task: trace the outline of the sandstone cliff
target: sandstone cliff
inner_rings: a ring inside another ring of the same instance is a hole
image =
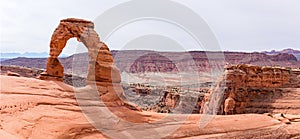
[[[201,112],[207,113],[224,114],[233,114],[256,113],[282,113],[299,114],[300,110],[299,106],[300,104],[299,100],[300,98],[300,69],[295,69],[276,67],[263,67],[248,65],[239,65],[235,66],[225,66],[225,72],[223,76],[211,91],[211,93],[205,97],[202,103],[202,107]]]

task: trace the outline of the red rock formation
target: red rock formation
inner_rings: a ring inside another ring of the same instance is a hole
[[[94,30],[94,24],[90,21],[79,19],[70,18],[62,20],[59,25],[54,32],[51,39],[50,46],[50,56],[48,59],[47,65],[45,73],[41,74],[41,79],[49,79],[54,78],[55,80],[59,80],[63,77],[63,73],[64,69],[58,58],[66,44],[69,39],[75,37],[79,41],[83,42],[88,49],[90,65],[89,63],[89,71],[87,79],[89,81],[111,82],[116,83],[120,83],[120,78],[118,69],[114,66],[112,54],[110,52],[107,46],[102,42],[100,40],[97,33]]]
[[[94,30],[94,22],[78,19],[70,18],[68,19],[61,20],[59,25],[54,32],[51,39],[50,48],[50,56],[48,60],[45,73],[44,71],[39,78],[45,80],[57,80],[61,81],[63,76],[64,69],[58,58],[61,53],[67,42],[71,38],[76,38],[86,46],[88,50],[89,61],[87,79],[87,85],[93,86],[91,88],[96,88],[101,97],[101,100],[105,102],[113,102],[119,105],[124,105],[123,101],[119,98],[122,97],[124,92],[120,84],[121,80],[120,74],[118,69],[114,64],[113,57],[106,44],[100,41],[98,34]]]
[[[299,114],[300,110],[298,106],[300,103],[299,101],[300,97],[300,91],[296,88],[300,88],[300,70],[277,67],[263,67],[248,65],[239,65],[235,66],[229,66],[225,67],[225,72],[221,80],[217,84],[213,90],[212,88],[210,95],[207,95],[202,103],[202,107],[201,112],[213,113],[222,114],[232,114],[255,113],[271,113],[273,112]]]
[[[162,91],[163,93],[163,95],[160,101],[156,104],[152,106],[144,108],[147,111],[151,111],[161,113],[172,113],[175,108],[178,107],[178,106],[180,102],[180,94],[178,92],[170,91]]]
[[[296,68],[300,67],[300,63],[295,56],[291,54],[287,54],[269,55],[262,53],[254,53],[232,52],[208,52],[202,51],[180,52],[157,52],[153,51],[131,50],[126,50],[122,51],[112,51],[113,55],[114,55],[115,63],[121,72],[125,71],[131,73],[154,72],[174,72],[172,73],[181,72],[193,72],[197,71],[202,72],[209,72],[212,70],[217,68],[222,70],[224,66],[224,60],[218,58],[223,55],[227,63],[236,64],[251,64],[261,66],[279,66]],[[210,57],[206,56],[210,54]],[[213,54],[216,57],[212,57]]]

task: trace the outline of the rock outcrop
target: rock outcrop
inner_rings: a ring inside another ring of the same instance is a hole
[[[233,114],[256,113],[282,113],[299,114],[300,112],[299,104],[300,94],[300,69],[295,69],[276,67],[262,67],[250,65],[241,65],[233,66],[226,66],[224,75],[216,85],[211,91],[210,95],[207,95],[202,103],[202,108],[201,112],[207,113],[224,114]]]
[[[9,72],[13,72],[18,74],[18,75],[22,77],[33,78],[38,78],[39,76],[43,71],[42,69],[30,68],[15,66],[7,66],[1,65],[0,68],[0,74],[5,75]],[[86,79],[82,77],[74,75],[67,73],[65,73],[63,79],[62,77],[63,82],[69,85],[76,87],[84,87],[86,84]]]
[[[162,97],[160,101],[154,105],[149,107],[144,108],[144,110],[149,111],[161,113],[172,113],[175,108],[178,107],[180,100],[180,94],[178,92],[168,91],[162,91],[163,96]]]
[[[4,75],[8,72],[10,71],[13,72],[18,73],[20,76],[25,77],[32,78],[36,78],[39,74],[43,72],[43,70],[34,68],[28,68],[16,66],[7,66],[1,65],[0,67],[1,71],[0,69],[0,74]]]
[[[48,60],[45,73],[41,73],[41,79],[51,79],[60,80],[63,76],[64,69],[58,58],[61,53],[67,42],[71,38],[77,38],[78,41],[82,42],[87,47],[89,56],[89,67],[87,79],[89,81],[109,82],[114,83],[120,83],[120,75],[118,69],[114,65],[113,58],[111,53],[108,48],[104,43],[100,41],[98,34],[94,31],[94,24],[90,21],[79,19],[70,18],[62,20],[59,25],[54,32],[51,39],[50,46],[50,56]]]
[[[88,85],[92,86],[92,88],[96,88],[101,97],[101,100],[105,102],[117,102],[118,104],[122,104],[120,97],[122,97],[124,92],[120,84],[121,80],[120,73],[114,63],[113,57],[106,44],[100,41],[98,34],[94,30],[94,22],[78,19],[70,18],[68,19],[61,20],[59,25],[54,32],[51,39],[50,46],[50,56],[47,62],[46,71],[41,74],[40,79],[47,80],[56,80],[61,81],[64,74],[64,69],[58,58],[61,53],[67,42],[71,38],[77,38],[77,40],[83,43],[87,47],[89,59],[88,72],[86,80]]]

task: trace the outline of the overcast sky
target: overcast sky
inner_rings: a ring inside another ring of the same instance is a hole
[[[287,48],[291,48],[300,50],[300,0],[207,0],[173,0],[190,8],[204,19],[213,31],[218,40],[223,51],[244,51],[248,52],[252,51],[279,50]],[[25,0],[0,0],[1,41],[0,39],[1,52],[48,52],[51,35],[61,19],[72,17],[87,19],[92,21],[107,10],[127,0]],[[68,54],[72,54],[76,52],[76,47],[81,44],[72,38],[68,43],[63,53]],[[163,24],[153,23],[152,26],[158,31],[168,32],[168,30],[164,30]],[[111,40],[107,40],[110,49],[122,49],[122,46],[117,45]],[[191,45],[186,45],[185,50],[193,50],[198,48]],[[174,32],[169,29],[171,35],[177,36]],[[181,37],[186,38],[186,42],[190,42],[189,37]],[[139,25],[139,23],[135,23],[130,26]],[[143,24],[151,24],[149,21]],[[101,37],[101,32],[97,32],[99,33]]]

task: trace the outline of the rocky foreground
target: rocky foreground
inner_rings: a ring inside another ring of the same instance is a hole
[[[94,111],[103,108],[107,108],[104,103],[92,103],[99,100],[88,100],[90,105],[78,105],[78,102],[84,104],[75,97],[74,91],[78,90],[66,84],[56,81],[44,81],[30,78],[5,76],[1,75],[0,114],[0,138],[95,138],[116,138],[120,137],[125,138],[300,138],[300,115],[289,115],[269,116],[265,114],[223,115],[212,116],[196,114],[191,115],[163,114],[146,112],[134,111],[122,106],[118,107],[108,107],[109,112],[113,113],[114,116],[110,117],[105,113],[98,113],[96,121],[86,117],[91,115],[81,112],[87,109]],[[115,118],[120,119],[116,122],[111,122]],[[97,127],[97,124],[100,124],[106,128]],[[284,119],[290,119],[289,122],[284,122]],[[79,88],[80,91],[87,88]],[[148,124],[144,127],[140,125]],[[81,93],[88,93],[83,91]],[[97,122],[98,120],[103,123]]]

